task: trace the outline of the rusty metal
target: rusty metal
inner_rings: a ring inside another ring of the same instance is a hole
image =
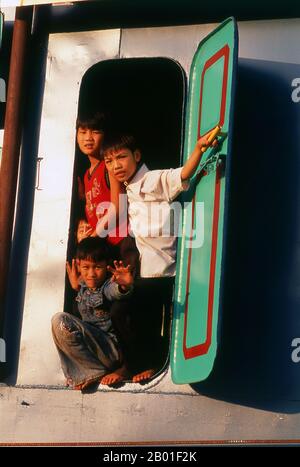
[[[9,261],[13,228],[18,175],[19,159],[22,129],[23,103],[26,92],[26,59],[29,40],[31,32],[32,12],[32,7],[25,8],[17,8],[14,27],[7,98],[3,147],[0,174],[0,336],[3,324],[4,316],[4,306],[6,285],[9,267]]]

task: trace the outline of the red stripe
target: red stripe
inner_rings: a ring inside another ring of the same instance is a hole
[[[202,73],[201,78],[200,97],[200,101],[198,123],[198,139],[205,134],[200,135],[200,132],[201,128],[200,128],[202,109],[203,92],[204,82],[204,76],[207,70],[215,63],[221,58],[224,57],[223,79],[222,86],[222,95],[221,100],[219,120],[213,127],[214,127],[218,124],[219,126],[223,126],[225,118],[226,102],[227,87],[228,77],[228,73],[229,57],[230,49],[227,44],[212,56],[205,64]],[[206,132],[210,131],[214,128],[212,128]]]
[[[217,250],[220,203],[221,173],[221,167],[218,165],[216,172],[216,177],[213,216],[212,241],[212,247],[210,263],[209,288],[208,299],[208,311],[206,335],[205,342],[188,348],[186,344],[187,332],[189,296],[189,291],[191,271],[191,261],[193,248],[189,248],[188,269],[186,287],[186,301],[184,319],[184,328],[183,351],[185,359],[193,358],[207,353],[211,344],[212,336],[213,307],[214,305],[214,293],[217,251]],[[195,195],[192,202],[192,218],[190,239],[192,239],[192,231],[194,227],[195,215]]]

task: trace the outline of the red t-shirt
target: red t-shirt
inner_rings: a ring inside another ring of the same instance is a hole
[[[86,203],[85,210],[87,219],[92,228],[95,229],[99,220],[96,214],[96,210],[99,203],[106,202],[110,202],[110,190],[107,183],[105,175],[105,165],[104,161],[100,161],[90,174],[88,169],[84,176],[84,182]],[[125,236],[120,237],[118,234],[118,227],[115,232],[113,231],[108,235],[108,239],[109,243],[114,244],[118,244]],[[106,210],[101,214],[104,215]]]

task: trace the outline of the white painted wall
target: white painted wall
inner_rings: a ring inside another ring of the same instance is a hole
[[[63,309],[65,266],[70,210],[75,141],[75,124],[77,113],[79,90],[82,77],[86,70],[98,61],[118,56],[120,32],[119,30],[51,35],[49,43],[45,91],[42,113],[39,150],[38,156],[42,158],[40,176],[40,190],[36,190],[28,268],[21,345],[20,365],[17,384],[51,384],[62,383],[62,376],[56,352],[52,340],[50,328],[51,315]]]
[[[121,57],[139,57],[164,56],[172,58],[179,61],[188,74],[193,56],[200,41],[215,28],[219,24],[207,24],[203,25],[181,26],[177,27],[126,29],[122,31],[121,53]],[[239,35],[239,57],[299,64],[300,62],[299,44],[300,34],[300,19],[293,19],[281,20],[247,21],[238,23]]]
[[[4,15],[4,20],[7,21],[14,21],[15,15],[15,10],[16,8],[12,5],[10,6],[7,2],[7,5],[4,4],[4,0],[0,0],[0,5],[1,11]]]

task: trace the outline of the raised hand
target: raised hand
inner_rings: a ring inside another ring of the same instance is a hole
[[[112,266],[107,266],[107,270],[112,273],[112,278],[111,280],[115,282],[124,290],[128,290],[132,284],[133,284],[134,280],[131,269],[131,266],[129,265],[125,267],[122,261],[116,261],[115,259],[114,264],[114,268],[110,267]]]
[[[202,153],[206,151],[206,150],[209,146],[213,146],[214,147],[218,145],[218,142],[217,137],[221,129],[218,125],[211,131],[206,135],[202,137],[197,141],[196,146],[200,149]]]
[[[184,181],[189,180],[194,174],[197,168],[203,154],[209,146],[216,146],[218,143],[216,138],[219,133],[221,128],[218,126],[206,135],[202,136],[196,143],[195,147],[193,151],[185,163],[182,168],[181,175],[181,180]]]
[[[79,243],[84,239],[89,237],[92,236],[96,236],[96,234],[94,235],[95,231],[90,225],[89,223],[82,221],[80,221],[77,231],[77,242]]]
[[[66,267],[69,280],[72,288],[77,291],[79,288],[79,279],[80,275],[77,267],[76,260],[74,259],[72,259],[72,264],[71,266],[69,262],[66,262]]]

